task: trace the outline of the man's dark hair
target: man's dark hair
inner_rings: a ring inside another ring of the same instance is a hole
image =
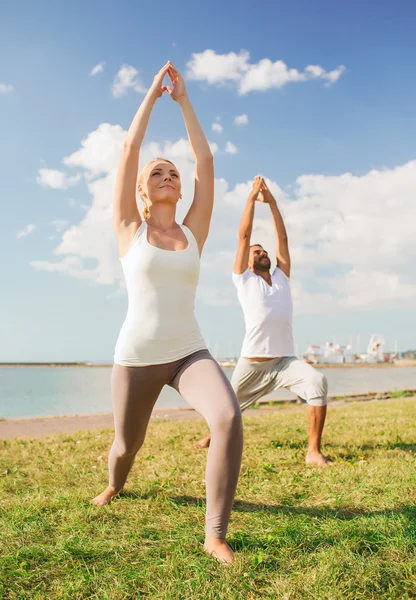
[[[262,247],[260,248],[264,249],[262,245],[260,244],[253,244],[249,246],[251,247],[250,248],[255,246]]]

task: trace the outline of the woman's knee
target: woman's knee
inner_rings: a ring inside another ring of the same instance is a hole
[[[135,456],[140,449],[143,444],[143,441],[126,442],[125,440],[116,440],[114,443],[113,452],[116,454],[117,458],[131,458]]]
[[[217,432],[221,432],[228,435],[239,435],[242,431],[242,413],[236,401],[232,406],[219,410],[211,421],[210,426],[211,433]]]

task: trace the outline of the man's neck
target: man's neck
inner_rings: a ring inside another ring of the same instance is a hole
[[[253,268],[252,267],[252,271],[257,275],[261,277],[270,285],[272,284],[270,272],[269,270],[260,270]]]

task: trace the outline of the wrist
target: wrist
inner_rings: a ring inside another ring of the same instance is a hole
[[[160,88],[151,86],[148,91],[146,95],[147,99],[152,102],[155,103],[156,101],[160,96]]]
[[[185,94],[181,96],[176,100],[179,105],[181,106],[185,105],[190,102],[188,95],[185,92]]]

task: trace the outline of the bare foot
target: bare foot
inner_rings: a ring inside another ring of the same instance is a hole
[[[305,459],[306,464],[309,464],[318,466],[322,467],[326,467],[332,464],[333,464],[332,461],[325,457],[321,452],[317,451],[309,451],[306,456],[306,461]]]
[[[224,539],[207,536],[205,540],[204,547],[205,552],[207,553],[220,563],[227,564],[231,564],[235,561],[235,557],[233,551]]]
[[[197,442],[196,447],[198,449],[204,449],[209,447],[210,446],[211,436],[209,435]]]
[[[103,492],[92,500],[92,503],[97,506],[104,506],[110,503],[113,498],[120,492],[111,487],[107,487]]]

